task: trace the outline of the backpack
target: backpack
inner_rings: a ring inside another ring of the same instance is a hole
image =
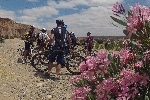
[[[66,29],[62,27],[55,27],[57,28],[53,28],[52,33],[54,33],[55,39],[55,46],[60,47],[65,47],[66,39]],[[62,31],[59,30],[60,28],[61,30]]]

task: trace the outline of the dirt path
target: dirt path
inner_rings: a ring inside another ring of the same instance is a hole
[[[44,78],[43,74],[36,72],[36,70],[29,65],[24,65],[16,62],[19,57],[19,55],[17,52],[18,45],[22,45],[23,47],[23,41],[19,39],[7,39],[6,41],[5,39],[5,44],[2,46],[0,46],[0,100],[70,100],[71,90],[71,86],[69,83],[69,78],[72,76],[66,71],[65,67],[63,70],[62,68],[61,76],[60,80],[56,81]],[[53,68],[53,71],[55,71],[55,68]]]

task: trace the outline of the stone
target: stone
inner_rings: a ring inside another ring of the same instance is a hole
[[[52,99],[52,95],[47,95],[48,100],[49,99]]]

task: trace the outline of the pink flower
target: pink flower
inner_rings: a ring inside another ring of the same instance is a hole
[[[139,61],[134,64],[135,68],[140,68],[143,64],[143,62],[141,61]]]
[[[83,63],[82,61],[80,65],[79,66],[80,72],[82,72],[86,71],[88,67],[87,68],[87,63],[83,61]]]
[[[146,86],[148,82],[150,78],[150,77],[144,73],[143,75],[139,76],[140,80],[139,84],[140,82],[140,84],[145,86],[145,84]]]
[[[97,57],[100,61],[101,60],[107,57],[108,51],[106,50],[101,50],[99,51],[98,52]]]
[[[90,70],[95,70],[97,66],[97,63],[95,62],[97,62],[95,57],[90,57],[90,58],[86,60],[87,67],[88,69],[86,70],[92,71]]]
[[[75,75],[77,76],[72,76],[70,80],[70,84],[75,84],[73,83],[78,82],[83,79],[81,77],[80,75]]]
[[[114,80],[111,78],[107,78],[109,79],[104,79],[101,83],[96,86],[96,91],[95,89],[96,94],[97,98],[96,96],[97,100],[108,100],[110,98],[109,93],[113,88],[114,88],[115,84]]]
[[[89,87],[77,87],[73,89],[73,95],[71,96],[71,100],[86,100],[88,94],[91,90],[91,88]]]
[[[127,25],[128,25],[127,29],[129,33],[129,37],[131,37],[132,33],[136,33],[137,31],[142,29],[143,28],[143,24],[145,21],[149,21],[150,19],[150,8],[145,6],[143,6],[138,3],[137,2],[133,8],[131,5],[130,9],[132,14],[130,15],[128,15],[127,20]]]
[[[82,79],[85,79],[89,81],[90,82],[96,82],[97,80],[95,73],[91,71],[86,71],[82,73],[81,74]]]

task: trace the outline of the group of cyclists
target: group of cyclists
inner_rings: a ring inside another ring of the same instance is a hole
[[[33,25],[30,26],[30,30],[25,34],[25,50],[23,56],[24,56],[23,63],[25,63],[28,55],[30,51],[30,47],[35,45],[33,43],[36,39],[37,43],[37,46],[39,51],[42,51],[44,46],[45,48],[48,45],[52,46],[52,51],[50,56],[49,57],[48,71],[45,74],[45,76],[50,77],[50,74],[53,66],[53,62],[57,62],[55,78],[59,78],[58,76],[62,67],[63,65],[64,67],[64,57],[68,55],[68,53],[72,52],[77,44],[77,39],[74,33],[75,32],[70,32],[70,34],[67,30],[67,26],[64,22],[63,20],[56,20],[56,22],[57,26],[51,30],[51,34],[48,34],[46,29],[44,28],[42,28],[38,34],[34,34],[35,26]],[[87,37],[85,41],[87,44],[86,48],[87,50],[87,54],[89,55],[92,49],[93,42],[93,38],[89,35],[92,33],[88,32],[87,35]]]

